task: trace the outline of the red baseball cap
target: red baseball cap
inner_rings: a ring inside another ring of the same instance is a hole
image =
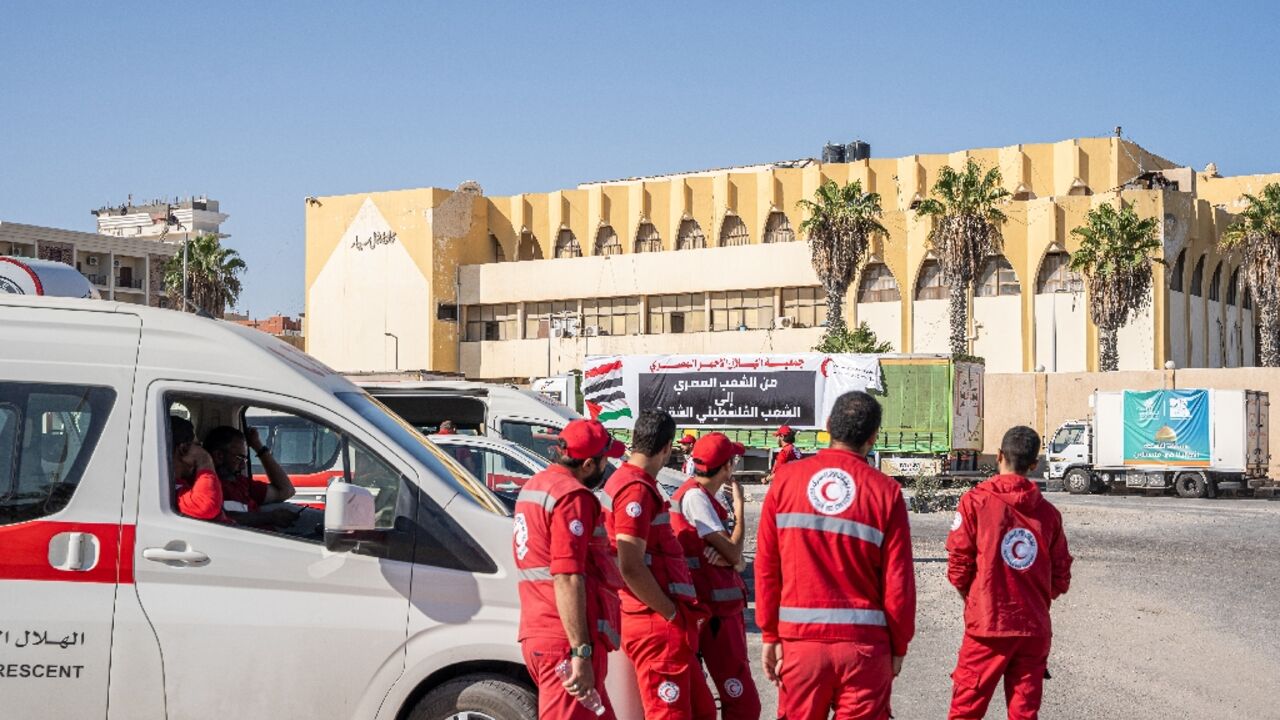
[[[571,458],[583,460],[603,456],[611,458],[620,458],[625,454],[626,448],[624,444],[612,438],[607,429],[598,420],[578,419],[570,422],[558,435],[564,454]]]
[[[777,430],[775,434],[776,437],[780,437],[792,434],[793,432],[792,428],[788,425],[781,425]]]
[[[745,448],[742,444],[734,442],[722,433],[715,432],[703,436],[697,440],[691,452],[696,468],[704,470],[723,466],[735,457],[745,455]]]
[[[680,445],[692,445],[696,443],[697,439],[695,436],[690,433],[686,433],[683,437],[679,442]]]

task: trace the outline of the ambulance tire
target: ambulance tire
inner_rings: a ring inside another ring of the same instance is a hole
[[[518,683],[507,677],[493,674],[475,674],[456,678],[431,691],[420,700],[408,716],[408,720],[446,720],[459,717],[472,719],[489,718],[496,720],[536,720],[538,704],[535,692],[530,688]]]
[[[1065,476],[1063,482],[1066,490],[1071,494],[1083,495],[1093,492],[1094,484],[1091,475],[1087,470],[1080,468],[1076,468],[1069,471]]]
[[[1176,476],[1174,482],[1174,488],[1179,497],[1186,498],[1205,498],[1209,493],[1209,483],[1205,473],[1197,472],[1183,472]]]

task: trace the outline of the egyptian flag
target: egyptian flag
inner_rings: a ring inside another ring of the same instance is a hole
[[[633,417],[622,388],[622,359],[615,357],[601,358],[595,366],[586,369],[583,375],[583,391],[584,402],[591,418],[607,424],[612,420]]]

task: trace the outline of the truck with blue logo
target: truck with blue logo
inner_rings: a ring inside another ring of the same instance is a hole
[[[1266,392],[1245,390],[1188,389],[1165,389],[1142,391],[1098,391],[1090,397],[1091,418],[1063,423],[1046,443],[1047,477],[1050,481],[1060,480],[1068,493],[1085,494],[1111,489],[1124,489],[1161,492],[1173,489],[1180,497],[1216,497],[1220,490],[1246,491],[1269,485],[1269,400]]]

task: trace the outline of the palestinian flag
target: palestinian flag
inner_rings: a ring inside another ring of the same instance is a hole
[[[634,417],[628,405],[623,391],[622,360],[616,357],[602,359],[599,364],[585,370],[583,377],[583,391],[584,402],[591,418],[606,424],[617,419]]]

